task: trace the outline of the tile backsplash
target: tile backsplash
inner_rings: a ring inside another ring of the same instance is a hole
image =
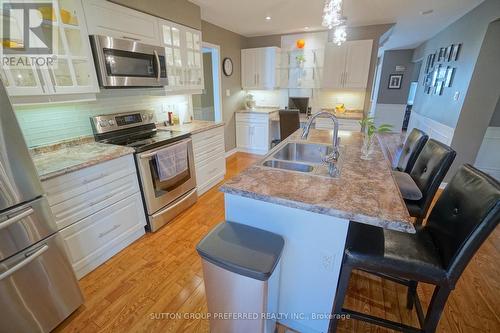
[[[275,90],[258,90],[246,91],[253,95],[257,105],[260,106],[284,107],[288,105],[288,97],[310,97],[310,105],[315,112],[322,108],[331,108],[340,103],[344,103],[346,108],[354,110],[363,110],[364,108],[365,90],[328,90],[297,89],[279,89]]]
[[[83,102],[13,106],[28,147],[34,147],[49,144],[77,137],[93,135],[89,117],[96,115],[137,110],[154,110],[157,122],[166,120],[169,111],[182,115],[186,113],[192,116],[192,104],[190,95],[157,96],[155,91],[150,89],[129,89],[125,90],[105,90],[97,95],[98,100]]]

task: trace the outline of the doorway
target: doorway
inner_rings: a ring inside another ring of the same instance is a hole
[[[203,42],[202,55],[204,78],[204,88],[201,94],[197,95],[193,95],[192,99],[193,103],[193,116],[195,120],[217,121],[216,122],[222,121],[222,106],[221,83],[221,68],[220,47],[217,45]]]

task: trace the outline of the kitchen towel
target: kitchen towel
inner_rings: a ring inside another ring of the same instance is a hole
[[[157,172],[160,181],[166,181],[173,178],[179,174],[187,170],[188,165],[187,156],[187,142],[181,142],[176,144],[172,145],[158,151],[155,156]]]

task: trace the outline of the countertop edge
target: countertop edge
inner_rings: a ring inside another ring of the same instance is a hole
[[[349,220],[349,221],[371,225],[387,229],[414,234],[416,231],[412,224],[402,221],[391,221],[361,214],[356,214],[329,208],[302,203],[273,196],[270,196],[248,192],[244,190],[239,190],[223,185],[219,189],[221,192],[229,194],[236,195],[252,199],[266,202],[307,211],[315,213]]]

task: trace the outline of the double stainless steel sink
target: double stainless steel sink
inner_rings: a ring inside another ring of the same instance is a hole
[[[325,156],[332,153],[332,145],[309,143],[293,142],[289,142],[278,150],[270,153],[263,161],[260,165],[267,167],[289,171],[303,173],[308,173],[312,175],[321,176],[331,178],[336,178],[329,175],[327,163],[323,162]],[[337,163],[337,167],[339,168],[342,160],[341,158]]]

